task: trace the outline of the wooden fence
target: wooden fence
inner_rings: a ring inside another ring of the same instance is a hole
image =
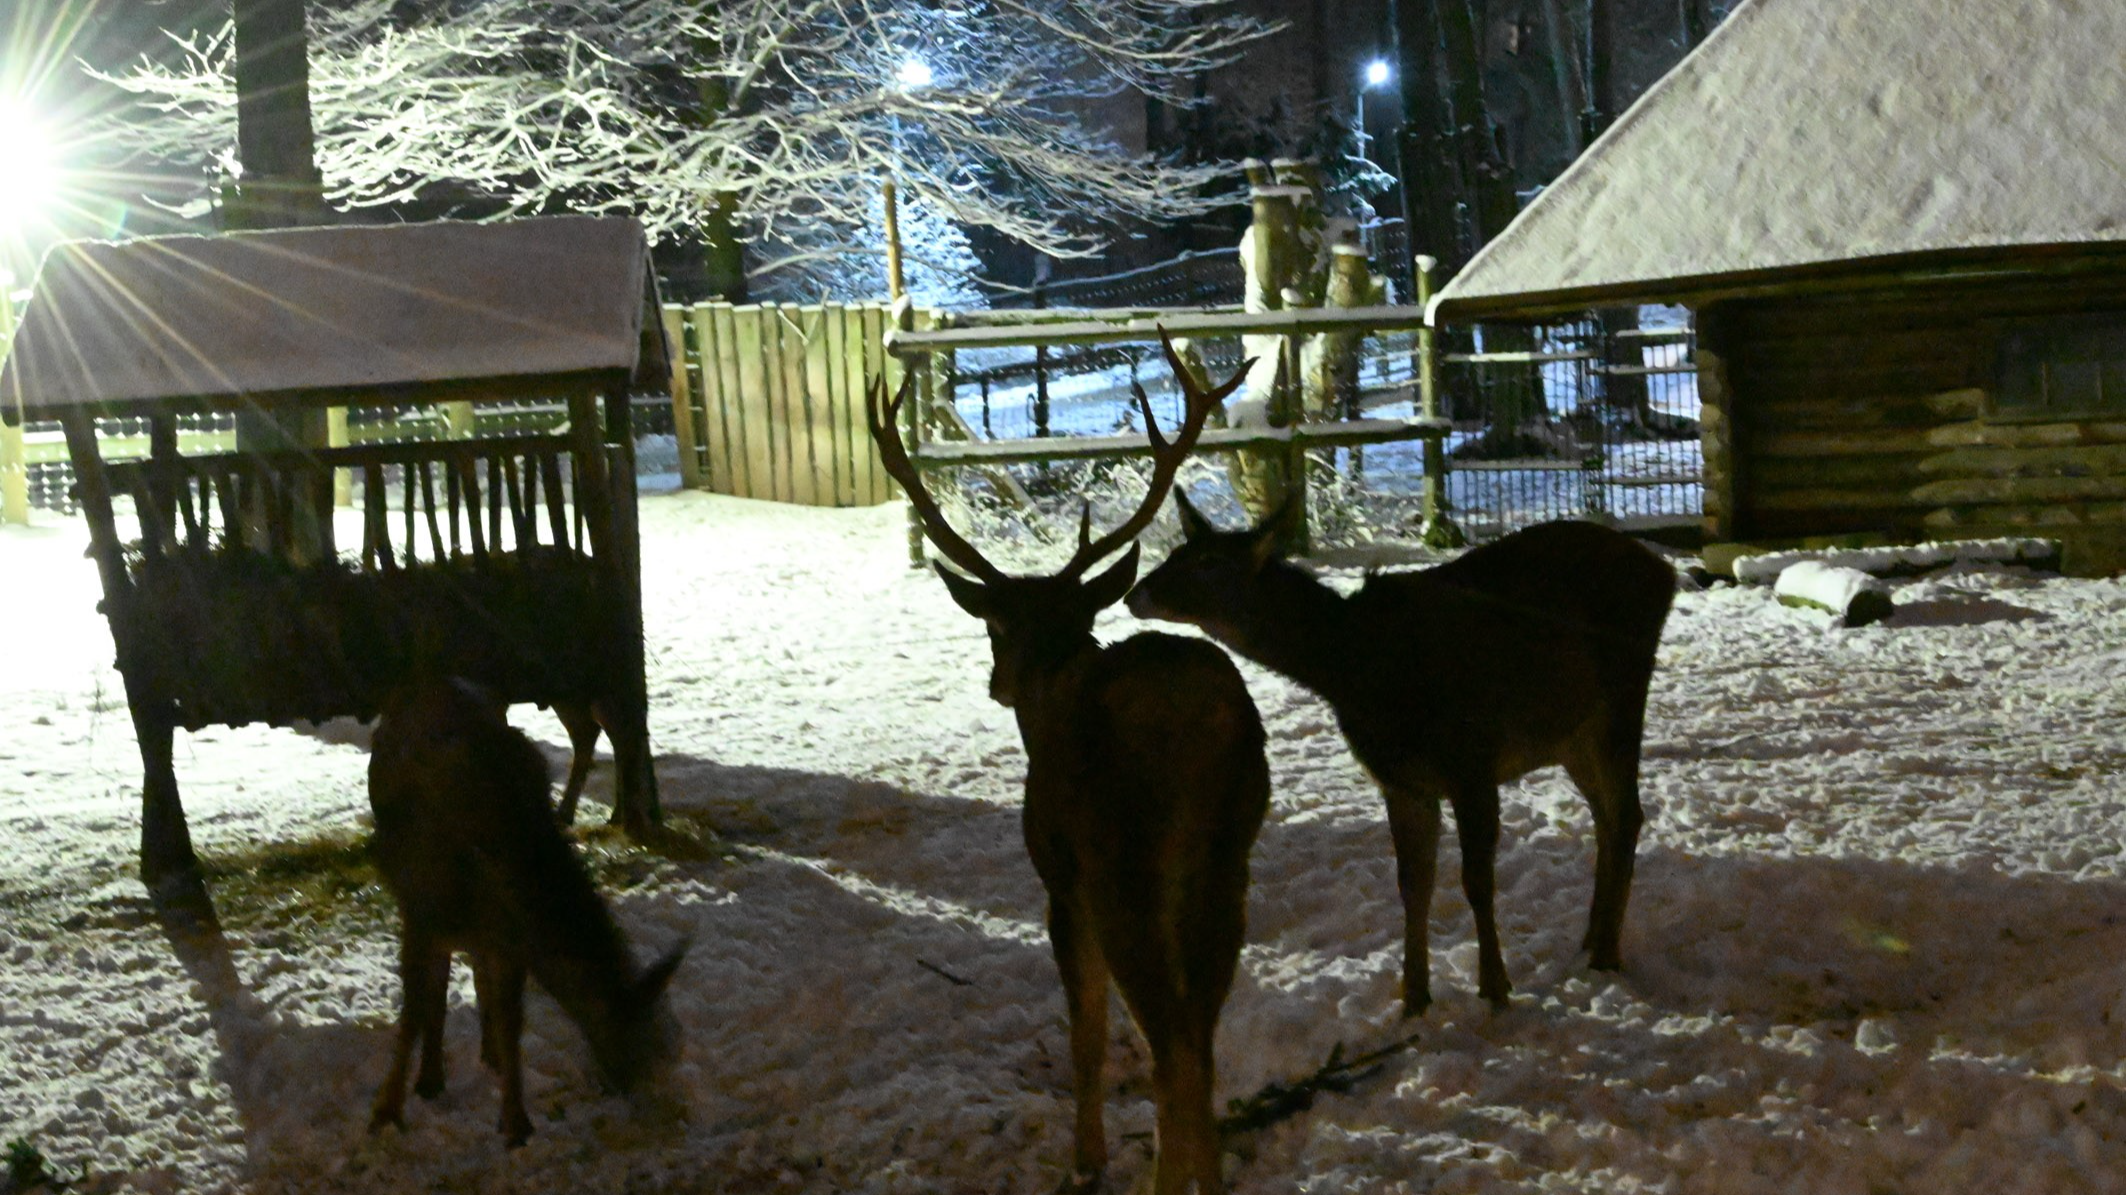
[[[895,494],[866,430],[863,412],[865,386],[870,378],[884,372],[889,385],[898,385],[902,366],[883,349],[889,314],[884,304],[706,304],[665,306],[663,316],[673,358],[672,393],[683,485],[731,495],[820,506],[872,505]],[[927,312],[915,312],[916,327],[928,326]]]

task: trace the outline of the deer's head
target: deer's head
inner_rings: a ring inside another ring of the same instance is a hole
[[[957,605],[986,623],[994,657],[990,693],[1002,706],[1013,707],[1027,688],[1027,680],[1060,666],[1092,642],[1091,626],[1099,611],[1123,598],[1135,579],[1139,553],[1133,540],[1154,519],[1179,467],[1194,447],[1208,413],[1245,379],[1246,365],[1220,387],[1204,388],[1181,362],[1162,332],[1166,356],[1187,399],[1186,415],[1170,441],[1161,435],[1143,389],[1132,386],[1153,448],[1154,472],[1138,510],[1119,526],[1095,539],[1091,534],[1089,505],[1081,519],[1076,552],[1061,569],[1048,575],[1010,576],[995,567],[949,525],[909,458],[899,432],[899,414],[915,383],[912,375],[891,401],[886,401],[883,378],[874,381],[867,395],[866,414],[886,469],[907,494],[932,544],[964,574],[935,566]],[[1128,545],[1117,563],[1086,580],[1091,567]]]
[[[1173,493],[1185,541],[1128,594],[1128,608],[1137,617],[1192,624],[1209,630],[1230,618],[1232,612],[1245,606],[1247,593],[1265,567],[1282,556],[1286,523],[1293,511],[1289,502],[1254,527],[1231,532],[1218,529],[1189,503],[1183,491]]]
[[[608,1086],[622,1092],[635,1092],[658,1082],[682,1049],[677,1020],[671,1013],[663,994],[686,953],[687,944],[682,942],[616,990],[602,992],[582,1022],[591,1051]]]

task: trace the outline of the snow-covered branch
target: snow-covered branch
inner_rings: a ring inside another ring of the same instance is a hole
[[[331,0],[311,4],[311,78],[320,167],[331,199],[344,207],[450,202],[469,215],[563,210],[634,213],[662,240],[690,240],[732,194],[759,271],[842,244],[860,244],[880,180],[897,175],[908,200],[1062,257],[1095,252],[1105,229],[1134,218],[1170,218],[1204,211],[1221,171],[1130,156],[1085,121],[1086,99],[1129,89],[1177,100],[1197,73],[1225,64],[1270,28],[1230,13],[1227,0],[1004,0],[974,7],[895,0],[473,0],[409,5],[382,0]],[[196,163],[207,187],[233,163],[236,110],[228,36],[193,37],[173,62],[146,60],[106,78],[135,95],[138,115],[113,131],[135,149],[167,162]],[[896,75],[910,58],[931,68],[930,84],[907,88]]]

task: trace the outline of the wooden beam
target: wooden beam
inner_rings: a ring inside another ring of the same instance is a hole
[[[887,351],[901,358],[940,350],[1157,341],[1161,330],[1175,337],[1236,336],[1246,333],[1293,335],[1335,331],[1355,332],[1416,330],[1424,325],[1423,309],[1412,306],[1379,306],[1354,308],[1303,308],[1261,313],[1197,313],[1113,322],[1086,321],[1015,327],[967,327],[931,332],[891,331],[886,338]]]
[[[955,465],[997,465],[1051,461],[1107,459],[1151,454],[1151,443],[1143,434],[970,442],[925,442],[909,454],[920,467]],[[1208,428],[1199,435],[1196,453],[1290,446],[1324,448],[1445,437],[1452,429],[1448,421],[1390,420],[1305,424],[1290,427]]]

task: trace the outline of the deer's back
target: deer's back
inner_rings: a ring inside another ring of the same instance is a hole
[[[1674,597],[1675,570],[1643,545],[1623,533],[1587,521],[1546,522],[1517,531],[1418,575],[1478,592],[1499,600],[1573,622],[1625,642],[1649,655],[1657,642]]]
[[[1070,731],[1045,750],[1030,749],[1027,811],[1029,846],[1041,867],[1045,856],[1068,850],[1076,866],[1115,875],[1172,874],[1189,859],[1215,859],[1244,873],[1246,853],[1269,803],[1269,780],[1261,719],[1238,671],[1222,650],[1202,640],[1145,632],[1106,648],[1076,678]]]
[[[618,931],[549,808],[550,769],[541,751],[479,695],[448,681],[412,688],[388,705],[374,736],[369,774],[377,864],[408,920],[458,947],[509,950],[535,963],[559,944],[581,954],[619,955]]]

